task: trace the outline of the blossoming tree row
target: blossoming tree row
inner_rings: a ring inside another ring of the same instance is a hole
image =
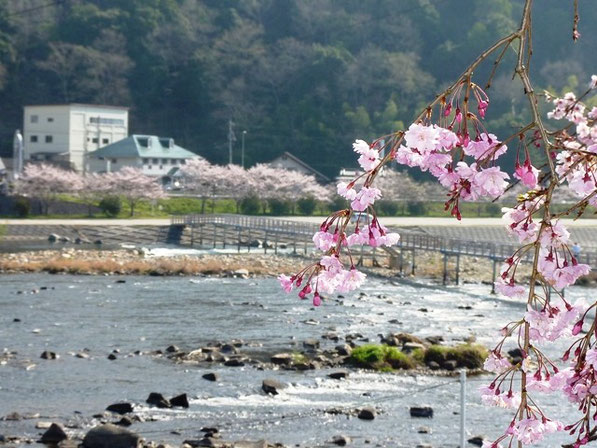
[[[521,244],[517,251],[505,260],[496,287],[503,295],[526,302],[526,309],[517,320],[504,324],[498,339],[485,364],[485,368],[496,376],[480,390],[483,403],[512,409],[512,420],[493,441],[483,443],[485,448],[521,446],[539,442],[549,433],[567,431],[572,437],[572,447],[577,448],[597,439],[597,325],[589,313],[597,306],[594,298],[572,303],[564,297],[563,290],[589,271],[590,266],[579,263],[570,247],[570,235],[561,218],[571,215],[578,216],[597,206],[597,108],[589,108],[582,102],[597,86],[597,76],[593,76],[586,91],[579,96],[569,93],[560,98],[540,95],[534,91],[528,69],[532,54],[532,0],[525,0],[519,28],[498,41],[478,56],[456,81],[430,103],[407,129],[371,142],[356,140],[352,147],[365,174],[351,181],[337,184],[337,193],[350,201],[350,208],[334,212],[323,223],[313,238],[315,246],[322,251],[321,259],[290,276],[280,276],[279,281],[286,292],[296,290],[301,299],[311,298],[314,305],[322,305],[321,293],[343,292],[357,289],[365,281],[365,274],[356,270],[351,250],[357,245],[390,246],[399,242],[399,235],[388,231],[377,218],[373,204],[384,195],[374,182],[385,164],[393,161],[428,172],[445,188],[445,207],[456,219],[461,220],[460,205],[462,201],[500,198],[513,183],[525,189],[513,206],[503,210],[507,232]],[[528,101],[530,121],[502,140],[487,129],[484,119],[490,104],[488,89],[505,53],[513,49],[517,56],[513,74]],[[572,403],[579,413],[565,422],[557,421],[541,408],[541,393],[560,393],[562,399]],[[576,194],[576,202],[563,212],[555,213],[551,207],[554,194],[566,185]],[[473,72],[488,59],[495,62],[488,81],[483,89]],[[546,355],[545,345],[565,339],[568,347],[556,360]],[[533,263],[530,278],[523,282],[518,273],[519,264],[530,255]],[[501,155],[514,150],[516,155],[511,177],[500,164]],[[522,353],[522,361],[513,363],[506,354],[507,349],[515,347]],[[574,0],[573,39],[579,39],[577,4]],[[540,109],[546,103],[551,110],[547,113]],[[359,212],[356,224],[350,217]]]

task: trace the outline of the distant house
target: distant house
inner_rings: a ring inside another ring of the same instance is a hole
[[[141,168],[144,174],[164,178],[168,182],[175,177],[181,166],[185,165],[187,160],[199,158],[200,156],[175,144],[172,138],[144,135],[133,135],[103,147],[89,154],[90,172],[113,172],[125,167]]]
[[[270,162],[269,163],[270,166],[276,168],[280,168],[292,171],[297,171],[307,175],[313,175],[319,183],[326,183],[331,182],[329,178],[295,156],[286,151],[284,153]]]
[[[30,105],[24,107],[23,146],[25,160],[40,161],[46,161],[82,172],[87,171],[88,154],[101,147],[124,138],[128,136],[128,108],[116,106],[81,104],[71,104],[47,105]]]

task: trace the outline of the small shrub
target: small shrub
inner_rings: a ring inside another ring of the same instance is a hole
[[[111,217],[115,217],[121,212],[122,208],[122,204],[121,199],[117,196],[107,196],[100,201],[99,206],[101,210],[106,216]]]
[[[250,215],[256,215],[260,213],[261,209],[261,202],[258,197],[254,196],[249,196],[242,199],[240,203],[240,209],[243,214]]]
[[[425,203],[418,201],[409,201],[407,204],[407,210],[409,215],[414,216],[424,216],[427,211],[427,207]]]
[[[289,215],[292,210],[292,204],[290,201],[286,200],[275,199],[271,199],[268,201],[271,213],[276,216],[280,216]]]
[[[29,216],[31,209],[31,205],[28,199],[23,197],[18,197],[15,202],[14,204],[14,208],[17,215],[19,217],[23,218]]]
[[[334,195],[332,202],[329,203],[329,210],[332,212],[339,210],[345,209],[349,207],[349,202],[345,199],[342,197],[338,195]]]
[[[297,206],[299,211],[302,215],[306,215],[308,216],[312,215],[317,205],[316,199],[312,197],[307,197],[297,200]]]
[[[486,205],[486,211],[489,216],[500,216],[502,215],[501,210],[501,206],[498,204],[494,203],[490,203]]]
[[[377,202],[378,208],[384,216],[395,216],[397,213],[399,208],[398,203],[394,201],[384,200],[383,201],[379,201]]]

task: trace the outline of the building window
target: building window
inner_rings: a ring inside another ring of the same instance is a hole
[[[163,164],[168,164],[168,159],[162,159],[161,162]]]
[[[123,119],[106,118],[98,117],[90,117],[89,123],[94,124],[100,124],[117,125],[124,126],[125,122]]]
[[[99,141],[100,140],[96,137],[94,138],[92,138],[92,143],[97,144]]]
[[[148,163],[149,165],[149,159],[145,158],[142,159],[143,164],[147,165]]]
[[[107,144],[109,143],[109,139],[107,138],[103,138],[102,140],[102,144]]]
[[[33,123],[38,123],[39,119],[39,116],[37,115],[31,115],[30,118],[30,122]]]
[[[45,138],[45,143],[52,143],[53,141],[53,136],[51,135],[46,135]]]
[[[152,169],[152,165],[148,165],[147,169],[148,167],[148,169]]]
[[[186,164],[186,160],[185,159],[181,159],[180,162],[181,165],[185,165]]]
[[[171,159],[171,161],[170,161],[172,165],[176,165],[177,163],[177,159]]]
[[[159,165],[159,169],[162,170],[163,168],[163,166],[161,165]]]
[[[159,159],[155,158],[153,160],[152,158],[152,163],[157,164],[159,163]]]
[[[116,164],[117,163],[117,159],[113,158],[115,159],[111,159],[111,163]]]
[[[53,122],[54,120],[54,118],[52,117],[48,117],[47,120],[47,122]]]
[[[35,143],[39,142],[38,141],[38,136],[36,135],[31,135],[30,138],[30,142]]]

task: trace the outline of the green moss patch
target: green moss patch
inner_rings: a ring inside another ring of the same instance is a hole
[[[388,371],[399,369],[411,369],[417,366],[415,360],[408,355],[393,347],[386,345],[381,345],[368,344],[354,348],[349,361],[356,366],[377,370]]]
[[[423,360],[427,365],[431,362],[435,362],[443,367],[447,361],[456,361],[457,367],[461,368],[476,369],[481,368],[488,354],[487,348],[477,344],[463,344],[456,346],[449,346],[431,345],[425,352]]]

